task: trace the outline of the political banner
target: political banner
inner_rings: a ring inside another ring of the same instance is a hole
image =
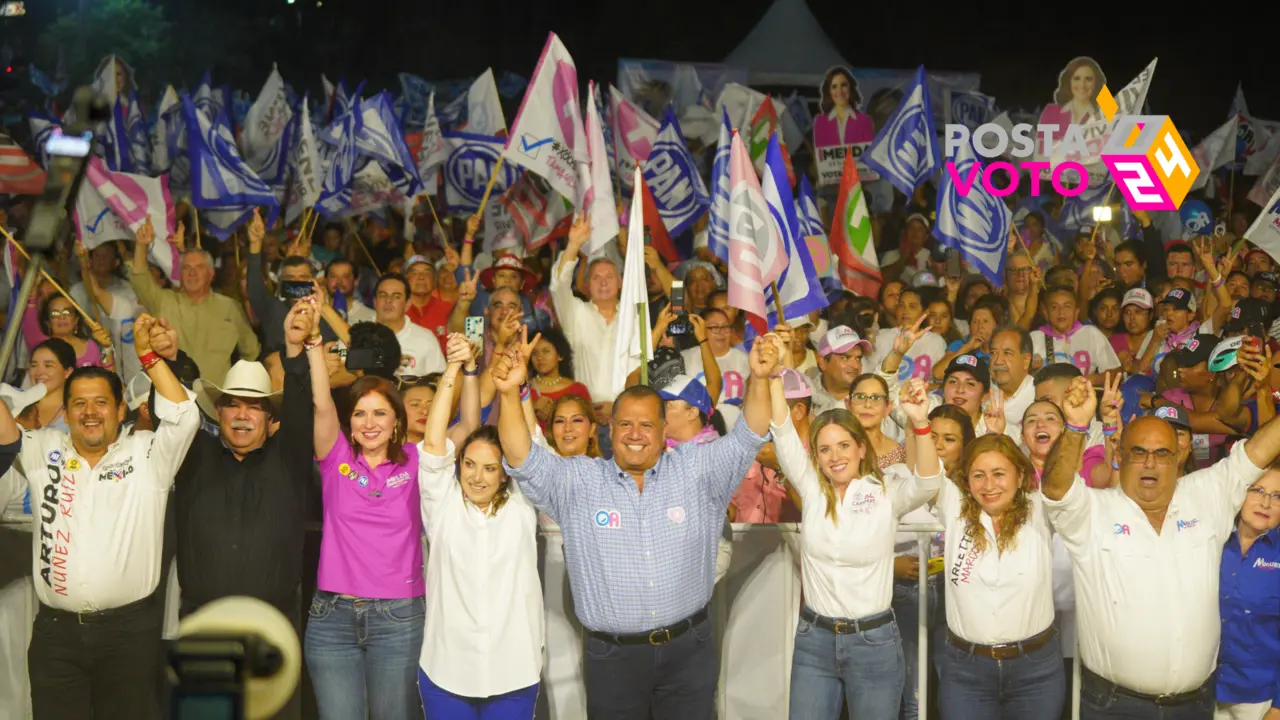
[[[845,156],[851,153],[856,161],[875,138],[875,127],[870,116],[862,111],[863,98],[857,80],[848,68],[837,66],[827,69],[820,89],[819,114],[814,116],[812,134],[819,185],[839,185],[842,176]],[[859,172],[866,181],[877,179],[878,175],[870,167],[859,164]]]
[[[446,191],[446,202],[451,210],[457,212],[475,212],[478,208],[490,178],[505,146],[506,138],[455,132],[443,132],[444,137],[449,146],[449,155],[442,168]],[[516,180],[520,170],[504,162],[490,197],[500,197]]]

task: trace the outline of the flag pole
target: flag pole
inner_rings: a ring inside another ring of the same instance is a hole
[[[422,193],[426,200],[436,227],[440,230],[442,236],[444,235],[445,231],[435,208],[430,193]],[[448,238],[446,238],[447,243]]]
[[[88,313],[80,305],[48,272],[41,267],[40,272],[42,277],[53,285],[56,290],[66,299],[70,302],[75,309],[87,320],[96,324],[98,322]],[[3,226],[0,226],[0,232],[30,264],[31,256]],[[16,311],[11,308],[10,313]]]
[[[786,320],[784,312],[776,282],[770,283],[770,287],[774,296],[775,307],[778,318],[778,324],[785,324]]]
[[[505,157],[500,155],[491,172],[491,175],[478,208],[475,214],[478,215],[482,214],[499,175],[502,169],[504,163]]]
[[[649,349],[648,349],[650,329],[646,320],[645,303],[636,303],[637,321],[637,327],[639,334],[640,349],[641,353],[640,362],[640,383],[647,386],[649,382],[648,363]]]
[[[192,204],[193,217],[195,228],[196,238],[196,245],[197,249],[202,249],[200,225],[198,214],[198,209]]]

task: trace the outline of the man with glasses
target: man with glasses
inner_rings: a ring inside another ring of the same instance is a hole
[[[375,312],[378,323],[394,331],[401,350],[401,361],[397,376],[422,376],[434,372],[443,372],[446,365],[438,340],[432,332],[410,321],[405,314],[409,296],[409,284],[403,275],[389,273],[383,275],[378,281],[375,292]]]
[[[738,421],[746,380],[749,376],[749,366],[747,352],[732,346],[732,321],[724,310],[709,307],[700,313],[704,321],[706,334],[705,345],[710,349],[721,374],[721,390],[714,407],[722,414],[726,427],[732,427]],[[681,353],[687,375],[701,383],[706,383],[704,362],[702,357],[703,341],[695,347],[686,349]]]
[[[1062,402],[1066,428],[1047,459],[1042,484],[1046,512],[1072,559],[1083,675],[1081,718],[1213,718],[1214,710],[1213,676],[1220,635],[1218,580],[1223,548],[1248,490],[1280,455],[1280,422],[1268,422],[1246,441],[1236,444],[1227,458],[1203,470],[1179,478],[1177,437],[1171,424],[1159,417],[1140,417],[1125,428],[1121,439],[1119,488],[1090,489],[1079,475],[1087,428],[1098,403],[1093,387],[1083,378],[1074,379]],[[1114,402],[1109,391],[1104,401]]]

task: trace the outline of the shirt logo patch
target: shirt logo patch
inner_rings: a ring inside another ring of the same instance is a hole
[[[134,472],[134,467],[130,462],[124,461],[104,467],[100,470],[99,477],[100,481],[110,480],[118,483]]]
[[[1130,535],[1130,527],[1126,524],[1114,524],[1114,533],[1118,535]]]
[[[358,474],[353,470],[346,474],[347,478],[353,481],[357,480]]]
[[[363,476],[359,476],[358,482],[359,486],[363,487],[367,487],[369,483],[369,477],[361,475]]]
[[[672,523],[679,524],[683,523],[686,518],[686,514],[685,510],[681,505],[676,507],[668,508],[667,513],[668,518]]]
[[[49,453],[47,457],[50,464],[59,464],[61,460],[61,454],[58,450],[54,450]]]
[[[595,524],[600,528],[617,529],[621,529],[621,519],[619,513],[615,510],[607,510],[601,509],[595,515]]]
[[[396,475],[387,479],[386,484],[386,488],[392,488],[400,486],[406,483],[410,480],[410,475],[407,471]]]
[[[81,465],[80,461],[76,458],[72,457],[66,461],[66,468],[71,471],[76,471],[80,469]]]
[[[1199,525],[1199,519],[1192,519],[1188,520],[1177,520],[1177,528],[1179,532],[1185,529],[1191,529]]]
[[[1253,568],[1257,569],[1272,570],[1280,570],[1280,561],[1274,562],[1269,562],[1259,557],[1254,563]]]
[[[338,466],[338,471],[340,474],[345,476],[348,475],[351,471],[350,465],[346,463],[343,463]]]

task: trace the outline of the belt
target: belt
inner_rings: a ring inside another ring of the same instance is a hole
[[[142,611],[151,611],[155,610],[154,600],[155,594],[122,606],[97,611],[77,612],[63,610],[42,604],[39,609],[40,614],[47,613],[50,618],[74,620],[81,625],[105,622],[136,614]]]
[[[1193,690],[1175,693],[1151,694],[1135,691],[1110,681],[1082,665],[1083,675],[1083,680],[1089,680],[1102,685],[1107,693],[1113,693],[1149,702],[1158,706],[1176,706],[1186,704],[1201,699],[1208,685],[1212,680],[1212,676],[1199,687]]]
[[[708,616],[708,610],[705,606],[701,610],[684,619],[665,627],[659,628],[646,632],[630,634],[614,634],[597,631],[588,631],[589,636],[614,645],[648,645],[659,646],[664,645],[683,635],[689,630],[707,620]]]
[[[855,634],[872,630],[885,625],[896,620],[892,609],[861,619],[848,619],[830,618],[816,614],[806,606],[801,607],[800,618],[820,628],[828,630],[838,635]]]
[[[985,645],[968,642],[948,629],[948,643],[953,646],[968,653],[998,660],[1006,660],[1018,657],[1042,648],[1056,636],[1056,628],[1051,626],[1044,631],[1022,641],[992,645]]]

